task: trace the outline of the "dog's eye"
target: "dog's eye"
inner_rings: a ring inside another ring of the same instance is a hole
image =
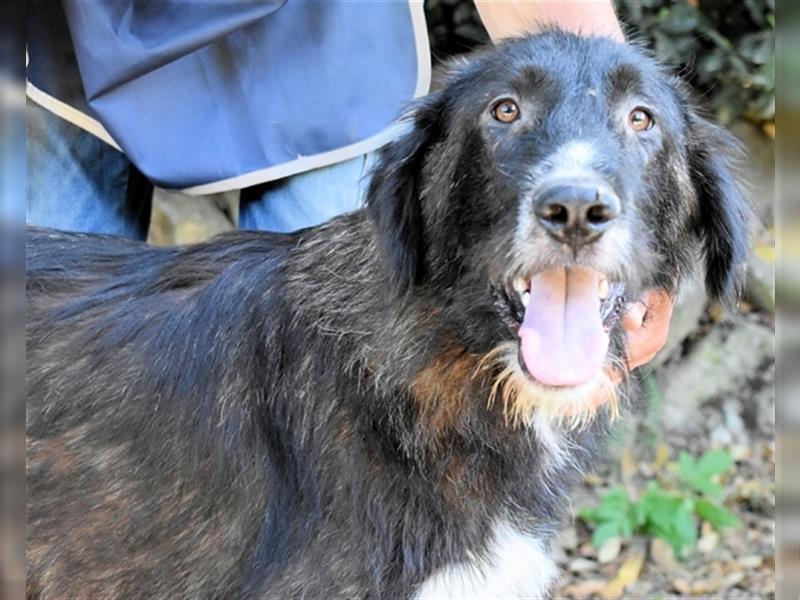
[[[520,111],[518,106],[512,99],[503,99],[495,104],[492,109],[492,116],[497,120],[504,123],[510,123],[514,121],[519,117]]]
[[[639,132],[648,130],[652,128],[655,122],[649,112],[641,108],[636,108],[628,115],[628,121],[631,128],[635,131]]]

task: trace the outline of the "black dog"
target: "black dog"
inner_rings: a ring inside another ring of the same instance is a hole
[[[694,262],[703,264],[708,289],[715,298],[735,298],[746,247],[745,205],[730,164],[731,137],[699,116],[683,84],[634,47],[554,31],[512,42],[453,65],[444,88],[411,108],[409,133],[385,149],[371,180],[366,209],[291,235],[238,232],[190,247],[163,249],[107,237],[30,230],[28,253],[29,598],[383,598],[501,596],[542,597],[557,576],[547,545],[574,481],[609,424],[614,402],[594,412],[590,399],[605,384],[604,365],[624,361],[618,316],[622,298],[635,298],[644,287],[675,288]]]

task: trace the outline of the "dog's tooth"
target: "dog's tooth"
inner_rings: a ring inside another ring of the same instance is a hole
[[[530,292],[526,291],[524,291],[521,295],[521,301],[523,306],[527,308],[530,298]]]
[[[513,280],[513,285],[514,289],[517,293],[521,294],[527,290],[527,284],[524,278],[518,277]]]
[[[602,277],[599,282],[598,291],[598,295],[601,300],[607,298],[609,291],[609,284],[607,278]]]

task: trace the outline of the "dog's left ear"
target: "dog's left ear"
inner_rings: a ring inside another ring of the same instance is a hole
[[[407,291],[423,277],[423,267],[424,239],[421,200],[422,177],[425,158],[430,148],[440,137],[442,126],[442,102],[438,94],[432,94],[421,100],[411,111],[407,120],[410,130],[401,137],[387,145],[381,152],[379,160],[373,171],[367,194],[366,205],[377,231],[378,238],[387,261],[394,274],[399,294]]]
[[[749,246],[749,231],[750,211],[734,168],[734,154],[740,148],[739,143],[729,132],[693,113],[690,117],[691,138],[689,152],[692,181],[697,195],[698,209],[695,231],[702,242],[704,251],[706,289],[712,297],[729,305],[735,304],[742,290]]]

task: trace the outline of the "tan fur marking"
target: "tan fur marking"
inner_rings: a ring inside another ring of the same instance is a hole
[[[427,367],[418,372],[411,383],[412,394],[417,402],[422,426],[438,436],[453,427],[462,411],[467,391],[471,385],[488,388],[487,406],[490,408],[500,401],[506,423],[512,427],[526,426],[536,412],[566,429],[583,429],[589,425],[603,406],[607,406],[612,421],[619,417],[619,399],[616,386],[605,372],[589,383],[570,389],[553,389],[534,383],[522,371],[517,360],[517,343],[506,340],[481,357],[460,348],[443,352]],[[601,391],[610,399],[598,406],[593,401]],[[621,372],[627,372],[621,361],[610,359]]]
[[[68,446],[62,438],[58,437],[42,439],[29,442],[28,465],[38,467],[43,465],[57,473],[62,477],[68,478],[72,475],[79,469],[81,457],[77,453],[70,450]]]
[[[470,385],[473,373],[480,358],[477,354],[467,352],[461,348],[443,352],[428,366],[418,372],[411,382],[411,392],[417,402],[422,425],[437,435],[453,427],[463,408],[467,391]]]

